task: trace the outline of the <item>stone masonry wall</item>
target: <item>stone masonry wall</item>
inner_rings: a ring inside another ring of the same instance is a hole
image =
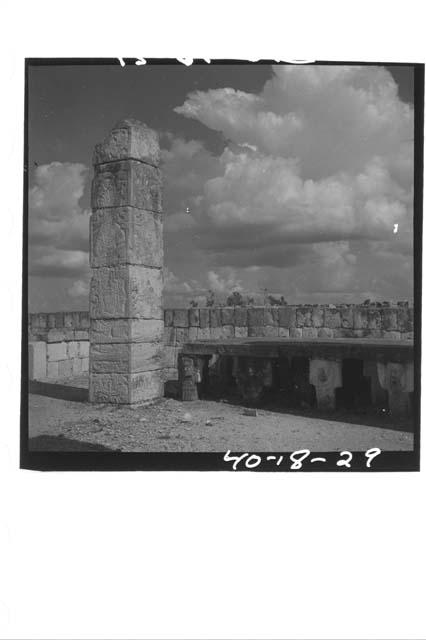
[[[178,309],[166,309],[164,313],[165,327],[165,371],[166,379],[177,379],[177,357],[183,343],[194,340],[211,339],[225,340],[232,338],[256,337],[285,338],[340,338],[413,339],[413,308],[408,306],[346,305],[335,306],[325,305],[288,305],[280,307],[276,306],[221,307]]]
[[[164,310],[165,380],[177,378],[177,359],[179,350],[184,342],[200,339],[224,339],[236,337],[342,338],[413,339],[414,309],[407,306],[383,307],[362,305],[328,306],[287,305],[282,307],[222,307],[179,309],[168,309]],[[31,313],[29,319],[29,343],[40,344],[31,355],[35,377],[41,377],[40,372],[47,371],[45,377],[72,376],[88,370],[89,325],[89,312]],[[64,362],[71,361],[71,365]]]

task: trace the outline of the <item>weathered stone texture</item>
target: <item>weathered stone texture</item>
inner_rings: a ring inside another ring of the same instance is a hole
[[[327,338],[325,339],[333,338],[333,330],[327,327],[323,327],[318,329],[318,337],[321,338]]]
[[[97,344],[92,344],[90,350],[90,366],[91,372],[98,373],[134,373],[142,371],[151,371],[160,369],[164,366],[163,353],[163,347],[162,343],[156,342],[147,342],[149,343]]]
[[[351,307],[341,307],[340,310],[341,318],[341,322],[342,328],[347,329],[352,329],[354,326],[353,308]]]
[[[248,337],[248,327],[246,326],[236,326],[235,329],[235,337],[238,338],[243,338]]]
[[[30,380],[44,378],[47,374],[47,356],[46,343],[41,341],[37,342],[29,342],[28,347],[28,356],[29,378]]]
[[[292,328],[296,326],[296,309],[293,307],[288,306],[284,307],[279,307],[279,326],[286,328]]]
[[[93,165],[124,159],[131,158],[154,166],[158,166],[160,161],[160,152],[158,135],[156,132],[140,122],[130,119],[125,119],[117,123],[102,143],[97,144],[94,149],[93,160]]]
[[[217,328],[221,326],[221,309],[219,308],[210,308],[209,313],[210,320],[209,324],[211,328]]]
[[[221,319],[222,325],[234,325],[234,318],[235,320],[234,311],[234,307],[223,307],[221,310]]]
[[[247,312],[247,317],[248,327],[263,327],[264,323],[264,307],[248,307]]]
[[[199,311],[200,328],[206,328],[210,326],[210,320],[209,309],[205,308],[200,308]]]
[[[130,318],[163,319],[162,300],[162,291],[163,283],[161,270],[133,265],[115,267],[104,267],[93,269],[90,292],[90,310],[91,318],[96,319],[121,318]]]
[[[323,327],[324,325],[324,309],[321,307],[313,307],[311,312],[312,326],[318,328]]]
[[[265,325],[274,327],[278,327],[279,323],[279,319],[278,308],[274,307],[265,307],[264,314],[264,321]]]
[[[100,374],[94,373],[91,374],[91,385],[89,391],[89,398],[91,402],[124,404],[149,401],[163,396],[163,370],[155,370],[157,371],[143,372],[131,374],[115,373]]]
[[[310,339],[319,337],[318,336],[318,329],[314,327],[302,327],[302,337],[305,338]]]
[[[188,309],[175,309],[174,312],[173,325],[176,327],[188,327],[189,325],[189,320]]]
[[[324,313],[324,326],[328,328],[332,328],[333,329],[341,327],[341,315],[339,309],[329,308],[325,308]]]
[[[387,332],[392,331],[396,331],[398,328],[398,310],[390,308],[388,309],[382,309],[382,328]]]
[[[56,361],[65,360],[67,357],[67,345],[64,341],[60,343],[47,343],[47,359],[50,363],[50,361]]]
[[[138,264],[153,267],[163,267],[163,233],[161,216],[148,211],[144,211],[130,207],[119,207],[121,208],[101,209],[93,212],[90,223],[90,237],[91,267],[110,266],[125,264]]]
[[[247,327],[247,308],[243,307],[235,307],[234,313],[235,325],[237,327]]]
[[[290,327],[289,332],[289,337],[292,338],[302,338],[302,328],[296,327]]]
[[[135,207],[142,210],[157,212],[162,212],[161,190],[162,186],[160,169],[132,160],[124,160],[108,164],[98,165],[92,184],[91,206],[93,210],[115,207]]]
[[[192,308],[192,306],[189,310],[189,325],[192,327],[199,327],[200,325],[200,313],[198,308]]]
[[[296,311],[296,325],[299,327],[311,327],[312,323],[311,308],[309,307],[299,307]]]

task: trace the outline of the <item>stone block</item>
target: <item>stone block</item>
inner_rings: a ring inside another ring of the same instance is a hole
[[[279,326],[285,328],[294,328],[296,325],[296,308],[289,306],[285,306],[278,309],[279,321]]]
[[[313,307],[311,311],[312,326],[316,328],[319,328],[324,326],[324,308],[319,306],[317,307]]]
[[[235,307],[234,312],[234,317],[235,327],[247,327],[247,308],[245,307]]]
[[[248,327],[264,327],[264,307],[247,307],[247,319]],[[250,336],[250,330],[249,333]]]
[[[197,339],[200,340],[209,340],[211,336],[210,333],[210,327],[206,326],[208,327],[199,327],[197,333]]]
[[[72,360],[68,359],[64,360],[60,360],[58,363],[58,370],[59,368],[58,374],[60,378],[68,378],[72,376],[73,375],[72,366]]]
[[[244,338],[248,337],[248,327],[246,326],[236,326],[235,329],[235,337],[238,338]]]
[[[79,342],[78,343],[78,357],[83,358],[85,357],[89,357],[89,353],[90,345],[89,341],[81,341]]]
[[[333,338],[333,329],[331,329],[327,327],[323,327],[318,329],[318,337],[321,338],[327,338],[325,339]]]
[[[409,309],[408,307],[408,314],[407,325],[405,330],[408,331],[414,331],[414,308],[410,307]]]
[[[189,329],[187,328],[175,328],[176,336],[176,343],[181,344],[182,344],[188,341],[189,337]]]
[[[126,341],[140,342],[161,341],[163,338],[163,333],[164,329],[162,320],[152,319],[124,319],[116,320],[112,319],[110,320],[92,320],[90,335],[90,340],[95,343],[110,342],[128,342]]]
[[[52,361],[56,361],[65,360],[67,357],[67,346],[66,342],[62,342],[58,343],[47,343],[47,358],[48,362]]]
[[[165,309],[164,312],[164,324],[166,327],[173,326],[173,317],[174,313],[173,309]]]
[[[93,157],[93,164],[95,165],[127,158],[131,158],[155,166],[159,166],[160,160],[160,153],[159,140],[157,132],[149,128],[144,124],[138,121],[131,119],[125,119],[117,123],[102,143],[98,143],[95,147]]]
[[[302,337],[308,339],[317,338],[318,336],[318,329],[314,327],[302,327]]]
[[[40,314],[35,314],[38,316],[37,321],[38,328],[42,329],[46,329],[48,325],[47,320],[47,316],[49,315],[45,313],[38,313]]]
[[[176,341],[175,328],[170,326],[164,328],[164,339],[163,341],[165,345],[174,345]]]
[[[80,375],[82,372],[82,359],[78,357],[72,359],[72,374],[73,376]]]
[[[367,323],[368,329],[373,330],[380,330],[382,326],[382,315],[379,309],[369,308],[367,311]]]
[[[184,328],[189,326],[189,318],[188,309],[175,309],[174,312],[173,325],[176,327]]]
[[[341,324],[343,329],[352,329],[354,326],[354,324],[353,307],[349,306],[351,307],[342,307],[340,308],[341,320]]]
[[[279,318],[278,307],[265,307],[264,312],[264,324],[267,326],[278,327],[279,323]]]
[[[47,377],[47,350],[45,342],[37,341],[39,342],[29,342],[28,347],[28,369],[29,380],[34,380]]]
[[[235,317],[234,314],[234,307],[224,307],[222,308],[221,309],[221,321],[222,325],[230,325],[234,326]]]
[[[64,328],[74,329],[75,315],[71,312],[65,312],[64,315]]]
[[[189,307],[189,326],[192,327],[199,327],[200,325],[200,315],[199,310],[200,309],[191,307],[190,309]]]
[[[56,324],[56,318],[54,313],[49,313],[47,319],[47,327],[50,329],[55,328]]]
[[[296,325],[299,327],[308,327],[312,326],[311,308],[302,306],[296,309]]]
[[[80,329],[83,330],[88,330],[90,327],[90,318],[88,310],[87,312],[81,312],[80,315]]]
[[[337,329],[333,329],[333,337],[336,338],[346,338],[363,337],[366,331],[366,330],[345,329],[343,328],[335,328]]]
[[[227,339],[234,338],[235,336],[235,329],[233,325],[223,325],[222,328],[222,337],[223,339]]]
[[[91,204],[92,210],[131,206],[145,211],[162,212],[162,207],[161,189],[162,185],[160,169],[134,160],[123,160],[109,164],[97,165],[92,185]]]
[[[216,327],[210,327],[210,339],[217,340],[222,339],[223,336],[222,331],[222,327],[218,326],[214,326]]]
[[[408,340],[414,340],[414,332],[410,331],[412,332],[403,332],[401,335],[401,339]]]
[[[82,372],[88,372],[89,370],[89,357],[83,357],[85,358],[81,358],[81,368]]]
[[[90,350],[90,371],[93,373],[133,373],[143,371],[150,371],[162,368],[164,365],[164,346],[160,343],[125,343],[121,344],[92,344]]]
[[[398,330],[398,309],[392,308],[386,308],[382,310],[382,327],[385,332],[390,332]]]
[[[57,379],[59,376],[59,363],[58,361],[55,361],[51,362],[47,362],[47,378],[52,379]]]
[[[89,331],[87,330],[77,330],[75,331],[74,332],[74,339],[77,341],[89,340]]]
[[[324,326],[331,329],[340,328],[341,326],[341,315],[339,309],[331,308],[324,308]]]
[[[401,338],[401,333],[398,331],[382,331],[382,335],[384,339],[393,340],[400,340]]]
[[[161,270],[134,265],[115,267],[101,267],[93,270],[90,291],[90,313],[92,319],[129,318],[163,319],[162,300],[163,283]]]
[[[163,267],[163,241],[162,220],[160,215],[130,207],[120,207],[94,211],[90,220],[90,262],[92,267],[111,266],[117,266],[123,264],[136,264],[151,267]]]
[[[188,339],[189,341],[193,341],[197,340],[198,334],[198,327],[194,326],[190,326],[188,330]]]
[[[209,311],[210,319],[210,327],[213,328],[221,327],[222,322],[221,321],[221,309],[212,307]]]
[[[200,308],[202,309],[199,309],[199,314],[200,328],[206,328],[210,326],[210,316],[209,309],[204,308]]]
[[[57,342],[61,342],[66,340],[66,331],[63,329],[50,329],[47,333],[46,338],[47,342],[51,343]]]
[[[79,353],[79,343],[75,341],[71,341],[67,343],[67,357],[72,359],[78,357]]]
[[[164,349],[164,366],[167,368],[176,368],[177,366],[177,362],[178,350],[176,347],[172,347],[166,346]]]
[[[279,327],[277,326],[266,325],[264,328],[264,336],[267,337],[274,338],[278,337],[279,329]]]
[[[369,309],[366,307],[362,307],[358,306],[353,308],[354,329],[368,329],[368,315]]]
[[[62,312],[56,312],[55,315],[55,327],[56,329],[60,329],[64,327],[64,313]]]
[[[248,330],[248,337],[265,337],[265,326],[263,325],[259,325],[251,326],[249,323]],[[249,321],[250,323],[250,318]]]
[[[289,332],[289,337],[292,338],[302,338],[302,328],[296,327],[290,327]]]
[[[284,327],[279,327],[278,330],[278,337],[283,338],[288,338],[289,336],[289,329]]]

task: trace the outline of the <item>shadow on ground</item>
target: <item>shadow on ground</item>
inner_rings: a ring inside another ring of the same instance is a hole
[[[30,451],[107,451],[111,452],[117,450],[105,446],[91,443],[83,442],[74,439],[70,439],[60,435],[56,436],[48,435],[39,435],[28,440],[28,447]]]
[[[30,381],[29,386],[29,393],[37,394],[42,396],[46,396],[59,399],[80,402],[87,402],[89,398],[88,389],[81,387],[68,385],[37,381]]]

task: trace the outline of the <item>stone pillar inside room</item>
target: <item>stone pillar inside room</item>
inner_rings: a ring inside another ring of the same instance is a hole
[[[135,120],[124,120],[116,125],[103,143],[96,145],[93,158],[94,176],[92,187],[92,212],[90,224],[90,263],[92,271],[90,290],[90,372],[89,395],[92,402],[129,404],[153,400],[163,395],[163,318],[162,295],[163,283],[162,190],[159,165],[160,151],[157,133]]]

